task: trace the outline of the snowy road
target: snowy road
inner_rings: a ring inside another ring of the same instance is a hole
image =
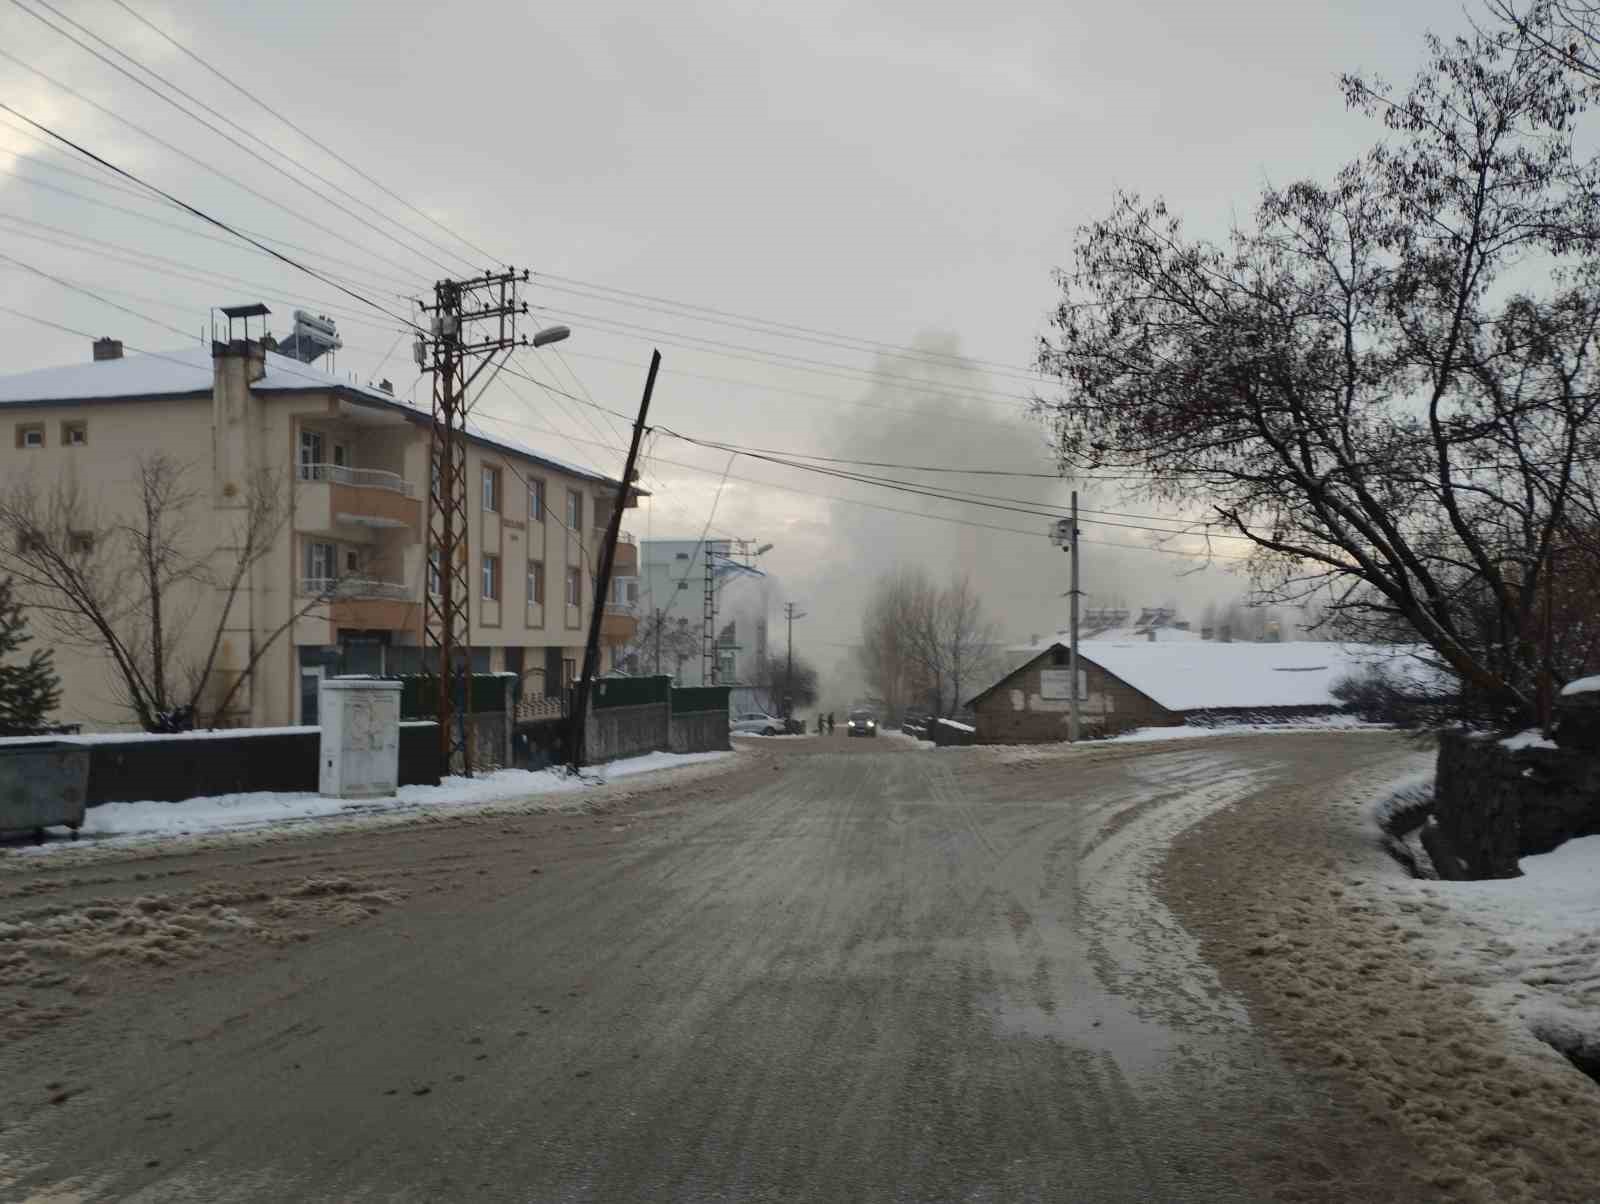
[[[928,752],[891,739],[776,741],[745,750],[726,771],[609,795],[602,814],[467,816],[219,850],[93,861],[0,859],[0,1200],[1013,1200],[1174,1201],[1404,1199],[1403,1152],[1322,1081],[1310,1085],[1282,1066],[1153,887],[1170,839],[1206,815],[1294,788],[1325,791],[1414,755],[1381,733],[1320,733],[1086,748],[1048,755],[980,748]]]

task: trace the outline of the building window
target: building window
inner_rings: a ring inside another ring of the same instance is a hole
[[[302,479],[312,480],[319,478],[318,467],[324,463],[324,440],[321,433],[313,430],[301,429],[300,436],[299,454]]]
[[[577,676],[577,664],[575,659],[563,659],[562,664],[563,684],[566,688],[572,686]]]
[[[353,575],[359,573],[360,554],[357,549],[351,548],[346,550],[345,555],[345,570],[347,574]]]
[[[567,527],[574,533],[580,533],[582,525],[582,495],[579,491],[569,490],[567,496]]]
[[[21,448],[36,449],[45,447],[45,429],[42,423],[19,424],[16,428],[16,447]]]
[[[440,555],[437,549],[429,552],[428,563],[428,590],[430,594],[436,596],[442,594],[442,578],[440,570]]]
[[[581,569],[577,567],[568,567],[566,571],[566,605],[571,606],[581,606]]]
[[[63,446],[84,446],[87,442],[87,425],[86,421],[64,421],[61,425],[61,441]]]
[[[332,448],[333,454],[333,465],[340,467],[347,467],[349,464],[349,455],[347,446],[342,443],[335,443]]]
[[[482,597],[486,600],[498,600],[500,593],[500,564],[498,555],[484,554],[482,558]]]
[[[528,517],[530,521],[542,522],[544,518],[545,506],[545,482],[541,480],[530,480],[528,488],[529,498]]]
[[[541,561],[529,560],[527,568],[527,594],[529,604],[543,605],[545,600],[544,565]]]
[[[329,542],[310,541],[305,544],[304,575],[312,589],[323,589],[335,579],[336,569],[335,546]]]
[[[482,504],[484,512],[498,513],[500,508],[500,472],[498,468],[485,467],[483,471],[482,486]]]
[[[687,561],[689,558],[689,553],[680,551],[675,554],[675,560]]]

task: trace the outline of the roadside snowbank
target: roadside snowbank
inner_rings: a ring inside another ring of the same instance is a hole
[[[286,792],[254,792],[192,798],[181,802],[144,801],[107,804],[89,809],[79,836],[91,841],[118,841],[237,832],[331,818],[349,818],[405,812],[443,811],[532,798],[551,798],[550,809],[560,808],[559,797],[628,777],[725,759],[735,754],[724,752],[678,754],[656,752],[599,766],[576,777],[554,768],[541,771],[501,770],[473,778],[448,777],[438,786],[404,786],[393,797],[368,800],[343,800],[310,793]],[[20,846],[41,851],[70,847],[69,841],[59,840],[40,846]],[[55,835],[67,836],[65,828],[51,830]]]
[[[1433,755],[1419,750],[1314,784],[1291,787],[1205,821],[1183,834],[1165,865],[1165,885],[1182,923],[1201,932],[1207,957],[1224,969],[1223,985],[1249,994],[1252,1016],[1267,1027],[1294,1063],[1343,1084],[1377,1126],[1402,1135],[1421,1160],[1413,1198],[1443,1201],[1591,1204],[1600,1197],[1600,1102],[1594,1085],[1527,1027],[1575,1020],[1578,999],[1596,999],[1594,919],[1594,854],[1583,848],[1533,871],[1530,882],[1450,883],[1412,879],[1378,845],[1373,828],[1381,804],[1402,806],[1428,770]]]

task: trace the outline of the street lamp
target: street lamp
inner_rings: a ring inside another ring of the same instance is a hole
[[[534,335],[530,343],[536,349],[565,340],[570,336],[570,328],[564,325],[554,325],[541,330]]]

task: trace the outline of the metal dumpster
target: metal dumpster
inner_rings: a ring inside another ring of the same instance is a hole
[[[74,840],[84,820],[89,769],[89,749],[58,741],[44,740],[34,743],[0,745],[0,835],[31,831],[41,835],[46,827],[64,825],[71,829]]]

